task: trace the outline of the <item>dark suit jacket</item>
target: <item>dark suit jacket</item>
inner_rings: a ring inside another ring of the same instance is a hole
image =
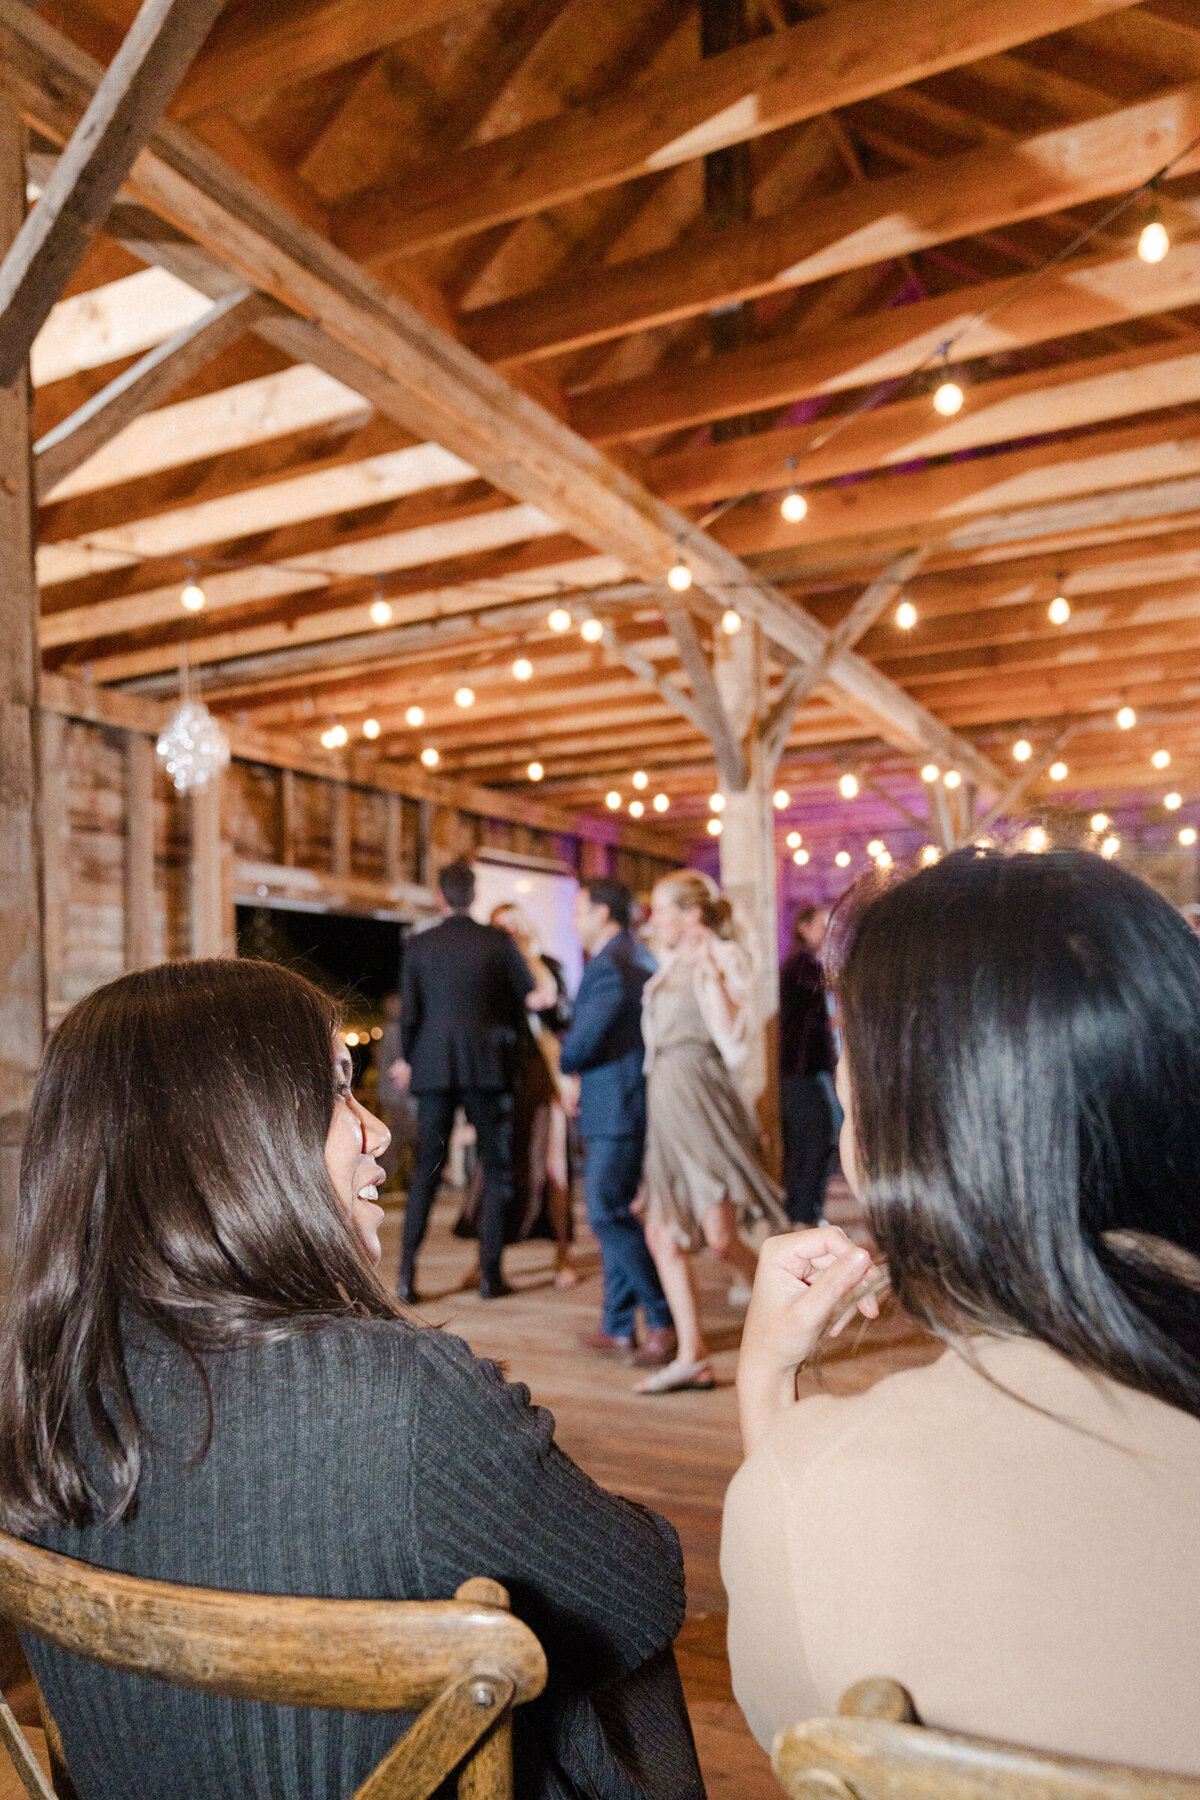
[[[561,1043],[562,1072],[581,1074],[579,1122],[583,1137],[642,1136],[645,1126],[644,1047],[641,1026],[642,992],[656,965],[650,955],[629,932],[622,931],[588,961],[576,998],[573,1023]]]
[[[500,928],[478,923],[465,914],[453,914],[439,925],[406,939],[402,972],[401,1033],[404,1057],[412,1066],[411,1092],[470,1088],[500,1090],[510,1087],[514,1079],[516,1050],[526,1028],[524,999],[536,983],[512,937]]]

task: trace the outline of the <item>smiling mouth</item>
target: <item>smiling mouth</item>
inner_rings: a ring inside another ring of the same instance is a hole
[[[357,1198],[360,1200],[372,1201],[373,1202],[378,1200],[378,1189],[374,1182],[366,1185],[358,1191]]]

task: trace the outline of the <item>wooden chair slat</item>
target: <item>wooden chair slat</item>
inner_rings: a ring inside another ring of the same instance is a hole
[[[512,1718],[511,1711],[497,1720],[481,1743],[479,1748],[459,1776],[457,1800],[509,1800],[512,1763]]]
[[[420,1716],[356,1792],[352,1800],[425,1800],[473,1749],[489,1726],[510,1705],[514,1684],[505,1679],[472,1671],[449,1685]]]
[[[56,1796],[10,1708],[0,1696],[0,1734],[20,1780],[30,1800],[56,1800]]]

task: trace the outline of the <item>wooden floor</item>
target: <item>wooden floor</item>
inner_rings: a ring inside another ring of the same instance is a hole
[[[445,1198],[436,1209],[418,1271],[423,1316],[459,1333],[478,1353],[498,1358],[556,1415],[559,1443],[600,1483],[654,1508],[670,1519],[680,1533],[685,1555],[689,1616],[677,1650],[710,1800],[778,1800],[781,1791],[733,1699],[725,1650],[725,1600],[718,1569],[721,1506],[726,1487],[741,1458],[732,1383],[742,1314],[727,1303],[727,1276],[716,1261],[700,1257],[696,1266],[718,1381],[715,1392],[644,1398],[632,1394],[633,1370],[578,1348],[578,1334],[599,1326],[599,1255],[585,1227],[579,1234],[575,1260],[584,1278],[573,1291],[554,1290],[551,1247],[542,1241],[513,1247],[506,1254],[506,1274],[519,1291],[509,1299],[487,1303],[458,1287],[474,1261],[475,1246],[450,1235],[456,1204]],[[824,1391],[858,1391],[893,1370],[931,1357],[932,1346],[895,1309],[823,1363]],[[384,1273],[393,1280],[398,1260],[400,1209],[394,1209],[383,1230]],[[839,1186],[830,1195],[829,1216],[861,1236],[851,1197]]]

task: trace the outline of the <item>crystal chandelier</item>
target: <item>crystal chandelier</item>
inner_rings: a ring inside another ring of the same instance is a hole
[[[202,702],[192,697],[186,654],[181,665],[181,703],[164,732],[158,738],[156,748],[177,791],[186,794],[203,790],[213,776],[220,773],[230,762],[230,747],[216,720]]]

